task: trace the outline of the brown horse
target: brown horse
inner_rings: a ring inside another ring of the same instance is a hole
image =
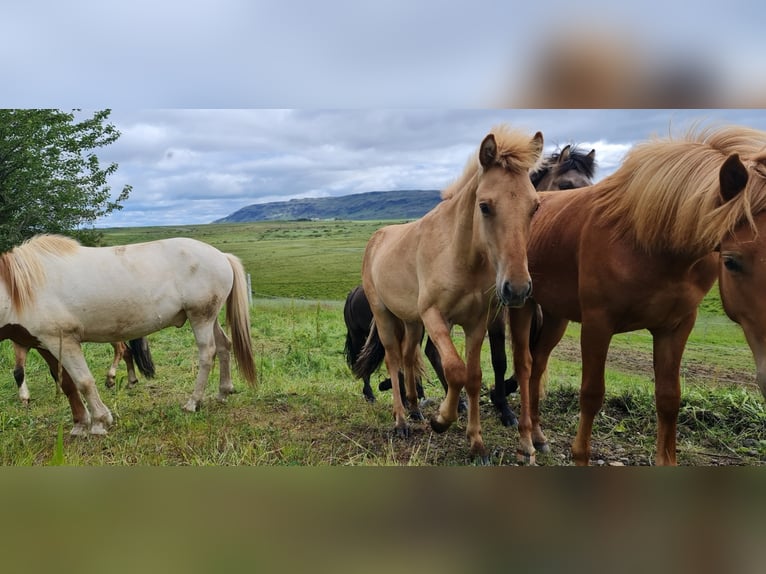
[[[390,378],[396,382],[400,369],[404,375],[410,414],[414,419],[422,419],[417,400],[415,380],[422,367],[420,344],[425,328],[440,354],[449,390],[430,426],[437,432],[443,432],[456,420],[460,390],[465,387],[469,406],[467,429],[471,455],[489,460],[481,435],[479,400],[481,381],[480,352],[495,296],[505,305],[520,306],[531,293],[531,282],[527,267],[526,248],[531,218],[538,205],[537,194],[529,179],[529,171],[540,159],[543,143],[542,133],[529,136],[500,125],[484,138],[476,156],[472,157],[459,179],[444,191],[442,201],[421,219],[405,224],[387,226],[377,231],[368,242],[362,265],[363,288],[373,312],[374,323],[368,343],[373,340],[372,332],[377,331],[385,353],[385,360]],[[406,436],[410,433],[398,384],[393,384],[393,408],[397,435]],[[459,356],[450,336],[452,325],[463,326],[466,342],[465,363]],[[361,378],[374,357],[373,344],[367,344],[353,370]]]
[[[147,338],[133,339],[127,343],[121,342],[110,343],[114,351],[113,360],[107,372],[105,384],[107,388],[114,388],[117,369],[121,360],[125,362],[127,369],[129,386],[135,385],[138,381],[135,369],[137,365],[140,372],[147,378],[153,378],[155,373],[153,361]],[[25,370],[26,360],[29,348],[13,342],[15,361],[13,375],[19,390],[19,398],[23,404],[28,404],[30,397],[28,386],[25,377]],[[51,372],[52,376],[57,380],[57,373]]]
[[[540,165],[530,173],[530,180],[538,191],[571,189],[591,185],[597,165],[595,159],[595,148],[588,153],[581,152],[576,146],[567,145],[562,149],[547,155]],[[499,310],[492,313],[488,330],[491,359],[494,377],[494,384],[490,394],[492,402],[500,413],[502,423],[506,426],[515,426],[518,420],[508,404],[506,396],[517,389],[517,383],[513,377],[506,380],[507,362],[505,342],[506,314]],[[372,313],[361,286],[357,286],[348,295],[344,308],[344,318],[347,330],[345,351],[348,364],[353,367],[368,334]],[[432,341],[428,337],[424,351],[446,393],[448,387],[439,355]],[[363,381],[363,394],[370,403],[375,401],[368,374]],[[391,389],[391,380],[387,378],[379,386],[380,391]],[[464,412],[468,409],[462,395],[458,407],[458,412]],[[422,386],[418,384],[418,395],[422,397]],[[495,393],[499,387],[501,392]],[[380,362],[384,361],[381,354]]]
[[[741,325],[756,364],[756,380],[765,399],[766,397],[766,302],[762,295],[766,290],[766,197],[766,152],[744,158],[748,169],[749,181],[750,215],[735,224],[722,240],[720,245],[719,288],[724,310],[731,319]]]
[[[550,354],[563,335],[569,321],[581,322],[582,375],[579,430],[571,448],[575,464],[588,465],[591,452],[590,439],[594,417],[603,405],[605,361],[612,334],[647,328],[653,336],[656,409],[658,420],[656,464],[676,465],[676,427],[680,401],[680,365],[682,353],[696,318],[698,304],[717,279],[717,256],[713,250],[733,223],[746,215],[748,193],[742,194],[748,177],[738,155],[763,146],[763,134],[744,128],[728,127],[691,132],[679,140],[657,140],[635,146],[615,173],[592,187],[554,193],[541,193],[541,206],[533,221],[529,246],[529,267],[534,283],[534,297],[521,309],[511,309],[510,318],[514,365],[521,396],[520,455],[531,461],[536,449],[547,450],[547,441],[540,427],[539,410],[540,383]],[[535,303],[542,307],[543,321],[537,342],[530,346],[530,325]]]

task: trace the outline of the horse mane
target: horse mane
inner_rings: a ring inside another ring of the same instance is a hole
[[[551,170],[556,169],[556,175],[562,174],[572,170],[582,173],[592,180],[595,174],[597,167],[597,160],[588,157],[588,153],[581,151],[576,144],[570,147],[569,155],[566,160],[559,165],[562,150],[558,149],[545,158],[538,167],[530,171],[530,177],[532,184],[536,187],[545,176],[549,174]]]
[[[721,128],[690,128],[679,140],[670,136],[664,139],[656,138],[632,147],[619,169],[590,189],[595,193],[594,206],[605,223],[612,225],[616,235],[632,237],[637,245],[650,252],[660,249],[682,254],[703,254],[713,250],[725,233],[746,220],[755,229],[752,213],[766,209],[766,177],[750,177],[745,191],[730,201],[723,204],[720,194],[719,171],[729,154],[736,153],[750,160],[750,172],[766,176],[766,132],[738,126],[726,126]]]
[[[495,138],[497,149],[497,157],[496,164],[509,171],[516,173],[529,172],[538,168],[541,161],[539,151],[532,143],[532,138],[529,134],[513,129],[506,124],[501,124],[492,128],[490,132]],[[445,189],[441,194],[442,200],[450,199],[466,188],[474,192],[478,188],[479,180],[483,172],[478,156],[479,151],[477,147],[476,152],[470,157],[461,176]]]
[[[0,255],[0,278],[5,284],[10,296],[13,310],[18,313],[33,303],[36,288],[40,286],[46,277],[41,257],[45,255],[62,256],[76,251],[80,245],[77,241],[64,236],[43,234],[33,237],[10,251]]]

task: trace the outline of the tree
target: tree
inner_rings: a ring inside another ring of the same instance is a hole
[[[102,234],[92,226],[96,219],[122,208],[122,204],[129,196],[132,186],[126,185],[115,200],[110,200],[111,190],[106,179],[118,169],[115,162],[103,168],[93,150],[111,144],[119,138],[120,132],[111,124],[106,122],[112,110],[96,111],[91,118],[77,119],[78,109],[71,113],[55,110],[13,110],[0,110],[0,252],[4,252],[38,233],[58,233],[71,236],[88,245],[98,244]]]

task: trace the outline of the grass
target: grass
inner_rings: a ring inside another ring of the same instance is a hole
[[[180,408],[191,392],[197,368],[196,349],[189,326],[167,329],[149,336],[157,371],[156,378],[128,388],[124,367],[119,370],[115,389],[104,389],[103,379],[112,354],[109,345],[85,344],[85,353],[102,397],[116,417],[107,437],[70,438],[71,414],[66,400],[57,390],[42,360],[32,352],[26,369],[32,397],[30,406],[20,405],[11,375],[13,356],[9,342],[0,344],[0,374],[8,373],[0,392],[0,465],[191,466],[310,466],[469,465],[464,416],[442,435],[433,434],[427,424],[413,423],[413,436],[407,440],[393,438],[390,393],[377,392],[378,402],[370,405],[362,399],[361,383],[352,378],[343,356],[345,328],[341,314],[345,295],[359,281],[358,270],[365,241],[382,222],[298,222],[110,230],[106,241],[113,244],[181,235],[199,238],[240,256],[251,274],[256,295],[251,311],[252,333],[259,385],[251,389],[235,374],[236,393],[225,403],[216,402],[217,367],[213,372],[201,411],[190,415]],[[711,303],[704,309],[691,336],[682,367],[683,397],[678,429],[679,463],[687,465],[762,465],[766,460],[766,412],[763,400],[752,384],[753,360],[738,327],[730,323]],[[610,464],[646,465],[652,461],[656,428],[651,367],[651,339],[645,331],[615,336],[607,365],[607,398],[593,430],[594,460]],[[577,428],[579,375],[578,325],[571,325],[550,362],[550,381],[541,416],[553,451],[538,457],[539,465],[570,465],[569,446]],[[516,464],[517,431],[503,428],[487,397],[491,371],[487,344],[483,356],[484,386],[481,403],[483,435],[495,465]],[[443,392],[431,370],[424,390],[432,400],[422,407],[427,417],[435,411]],[[463,345],[459,328],[454,336],[459,349]],[[518,412],[518,397],[511,397],[512,407]]]

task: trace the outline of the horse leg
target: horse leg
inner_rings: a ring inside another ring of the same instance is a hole
[[[127,369],[129,387],[138,384],[138,378],[135,369],[135,364],[133,358],[133,354],[129,346],[125,342],[115,343],[120,346],[122,360],[124,361]],[[116,347],[114,352],[117,352]]]
[[[420,355],[420,348],[423,335],[423,327],[421,323],[405,323],[404,337],[402,343],[402,357],[404,373],[404,382],[410,418],[417,421],[422,421],[423,417],[419,407],[418,399],[421,393],[418,389],[422,367],[422,361]]]
[[[425,347],[425,353],[435,372],[438,379],[442,385],[446,395],[448,388],[448,384],[445,377],[444,370],[439,353],[430,337],[428,336]],[[461,395],[458,404],[458,413],[467,413],[467,404],[465,398]]]
[[[507,427],[518,426],[518,419],[510,408],[507,399],[505,375],[507,368],[507,359],[505,349],[505,309],[499,309],[490,322],[488,329],[491,357],[494,376],[494,385],[490,392],[490,397],[494,405],[499,412],[502,424]]]
[[[535,451],[549,452],[547,440],[541,428],[539,409],[540,393],[550,355],[565,333],[569,321],[549,316],[548,315],[533,344],[531,340],[531,326],[534,322],[534,317],[538,310],[536,303],[532,302],[519,309],[510,309],[509,318],[515,371],[519,386],[521,409],[519,423],[519,459],[530,464],[534,462]]]
[[[430,421],[433,431],[440,433],[445,432],[458,417],[457,408],[459,402],[460,392],[465,386],[466,378],[466,366],[459,356],[451,339],[449,326],[437,308],[431,307],[421,314],[424,325],[439,354],[447,383],[447,393],[438,410],[437,415]]]
[[[602,317],[592,313],[588,316],[583,314],[581,333],[582,378],[580,393],[580,414],[577,434],[572,445],[572,453],[575,464],[579,466],[587,466],[591,456],[591,440],[593,421],[603,404],[605,389],[605,365],[609,346],[613,333],[612,326]]]
[[[119,363],[123,356],[124,346],[122,343],[117,343],[113,342],[112,345],[114,353],[112,362],[107,372],[105,384],[107,388],[111,388],[115,386],[115,382],[116,374]]]
[[[392,406],[395,423],[395,433],[401,438],[407,438],[410,433],[410,428],[406,418],[399,380],[399,373],[403,365],[402,349],[403,329],[399,320],[389,313],[385,311],[375,317],[379,337],[385,351],[385,362],[389,377],[392,382]]]
[[[694,325],[696,317],[696,311],[672,331],[653,331],[653,351],[655,382],[655,396],[657,415],[657,440],[655,462],[658,466],[676,465],[676,439],[677,421],[680,404],[680,366],[683,352],[689,335]]]
[[[99,435],[105,435],[108,427],[113,423],[113,416],[101,399],[96,386],[95,381],[87,365],[79,342],[72,338],[51,338],[42,342],[50,349],[61,349],[61,354],[58,358],[65,372],[70,375],[76,392],[67,395],[72,406],[73,396],[78,391],[83,395],[91,413],[90,434]],[[62,390],[67,391],[62,380]]]
[[[216,346],[216,355],[219,361],[219,391],[217,399],[222,402],[226,401],[227,397],[235,392],[232,380],[231,373],[230,358],[232,345],[231,341],[225,333],[218,322],[214,321],[214,334]]]
[[[466,377],[465,388],[468,401],[468,417],[466,433],[470,444],[470,454],[472,458],[478,458],[482,464],[489,464],[489,457],[481,434],[480,411],[480,393],[482,385],[482,374],[480,362],[481,351],[485,334],[485,323],[480,325],[465,329],[466,339]]]
[[[196,341],[199,355],[199,368],[194,389],[190,397],[182,408],[188,412],[197,412],[202,401],[209,376],[215,358],[216,348],[215,338],[213,324],[217,321],[216,316],[209,318],[190,320],[191,327]]]
[[[57,381],[68,400],[73,418],[73,427],[70,432],[70,436],[83,436],[87,435],[90,424],[90,415],[83,402],[81,396],[68,372],[62,368],[61,371],[61,379],[59,382],[59,362],[48,350],[42,349],[38,349],[39,353],[48,364],[49,370],[55,380]]]
[[[25,379],[25,366],[28,348],[12,341],[15,358],[15,365],[13,375],[18,388],[19,397],[23,405],[28,405],[30,397],[30,394]]]

